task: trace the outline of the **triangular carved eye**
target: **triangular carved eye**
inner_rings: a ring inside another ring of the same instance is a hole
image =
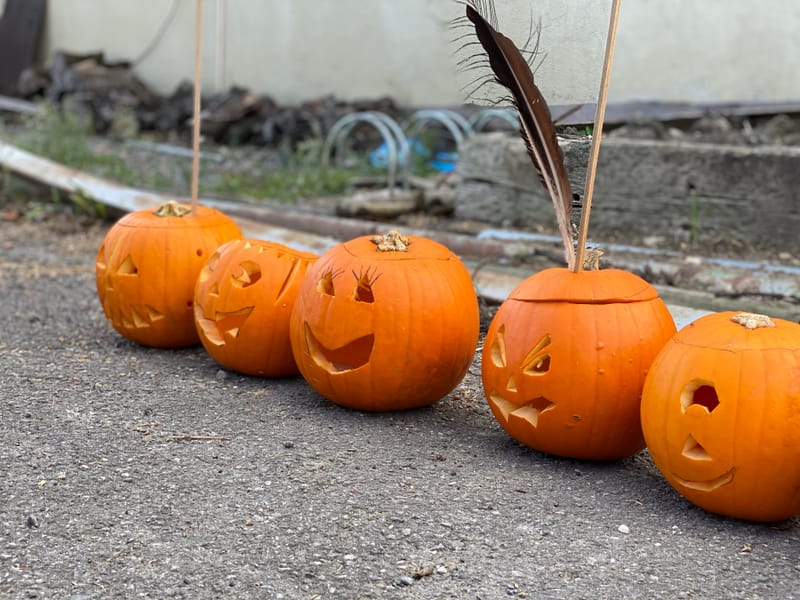
[[[353,292],[353,297],[356,301],[370,303],[374,303],[374,297],[372,287],[379,278],[381,274],[376,274],[368,268],[357,274],[353,270],[353,274],[356,279],[356,286]]]
[[[507,366],[506,348],[504,336],[505,336],[505,325],[501,325],[498,329],[494,340],[491,347],[490,356],[492,361],[495,366],[502,368]]]
[[[528,354],[522,362],[522,366],[523,372],[527,375],[537,376],[545,374],[549,371],[551,364],[551,358],[550,353],[544,350],[551,344],[551,339],[549,335],[544,335],[537,344]]]
[[[129,254],[122,263],[118,266],[118,273],[125,275],[138,275],[138,269],[131,256]]]
[[[681,453],[686,457],[695,460],[711,460],[711,457],[705,449],[693,436],[689,435],[685,442]]]
[[[338,273],[333,271],[326,271],[321,277],[317,285],[317,291],[321,294],[331,296],[335,295],[333,280]]]

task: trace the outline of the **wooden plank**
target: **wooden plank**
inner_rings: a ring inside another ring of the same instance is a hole
[[[0,94],[11,94],[15,92],[18,79],[21,72],[33,63],[41,32],[44,19],[46,0],[6,0],[5,9],[0,20]]]
[[[0,95],[0,111],[6,111],[21,114],[32,114],[36,112],[36,106],[34,103],[8,96]]]

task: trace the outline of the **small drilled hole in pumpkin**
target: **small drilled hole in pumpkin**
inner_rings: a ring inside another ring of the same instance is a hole
[[[681,396],[681,405],[684,412],[692,405],[697,405],[703,407],[708,413],[712,413],[720,403],[717,393],[712,382],[696,380],[687,384]]]
[[[372,289],[372,287],[379,278],[380,274],[375,275],[374,272],[370,273],[370,267],[356,275],[354,270],[353,274],[356,279],[356,286],[353,292],[353,297],[356,301],[370,303],[374,303],[374,295]]]
[[[203,250],[201,249],[197,249],[196,251],[196,255],[199,257],[203,256]]]
[[[683,456],[695,460],[711,460],[711,457],[705,449],[693,436],[689,435],[684,444],[682,451]]]

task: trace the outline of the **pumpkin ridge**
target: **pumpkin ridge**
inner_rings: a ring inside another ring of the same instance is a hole
[[[689,342],[677,338],[676,342],[682,345],[694,348],[703,349],[713,349],[717,352],[725,352],[733,354],[743,353],[741,354],[753,353],[758,354],[758,353],[774,351],[786,351],[785,347],[780,345],[752,348],[754,347],[736,347],[724,348],[716,347],[710,344],[705,344]]]

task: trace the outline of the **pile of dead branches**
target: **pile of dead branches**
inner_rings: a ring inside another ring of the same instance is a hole
[[[129,62],[108,62],[101,53],[79,55],[57,52],[47,68],[27,69],[22,73],[17,87],[19,96],[27,100],[51,102],[84,118],[96,133],[115,132],[130,136],[142,131],[154,131],[187,135],[191,126],[193,86],[191,82],[183,82],[169,95],[158,95],[137,77]],[[245,88],[234,87],[203,100],[202,134],[207,138],[222,144],[261,144],[294,148],[305,139],[323,137],[335,122],[345,115],[354,112],[376,109],[397,118],[401,113],[392,99],[386,98],[354,102],[343,102],[331,96],[326,96],[293,106],[281,106],[268,95],[258,95]],[[360,145],[357,135],[350,141],[355,149]]]

